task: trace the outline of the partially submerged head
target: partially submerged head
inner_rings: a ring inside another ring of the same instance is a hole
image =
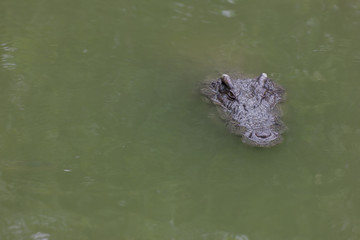
[[[283,99],[284,91],[280,86],[275,84],[271,79],[269,79],[266,73],[262,73],[259,77],[252,79],[231,79],[229,75],[224,74],[217,80],[213,81],[207,85],[202,91],[214,104],[218,106],[221,115],[225,120],[230,131],[235,134],[243,136],[243,142],[254,146],[265,147],[274,146],[282,141],[281,133],[285,130],[285,126],[280,119],[281,115],[281,111],[277,105]]]

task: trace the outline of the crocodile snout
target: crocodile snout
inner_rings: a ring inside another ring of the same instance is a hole
[[[281,135],[280,135],[271,129],[258,129],[256,130],[248,131],[245,135],[244,133],[243,141],[252,145],[258,146],[269,147],[273,146],[280,142],[281,142],[282,138]]]

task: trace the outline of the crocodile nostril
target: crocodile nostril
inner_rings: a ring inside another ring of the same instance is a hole
[[[271,136],[271,132],[256,132],[255,135],[260,138],[267,138]]]

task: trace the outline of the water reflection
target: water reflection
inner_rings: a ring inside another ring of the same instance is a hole
[[[217,231],[219,232],[212,233],[208,233],[202,234],[201,239],[208,240],[218,240],[216,239],[225,240],[250,240],[247,235],[241,234],[239,235],[227,232]]]
[[[49,236],[50,238],[50,234],[39,232],[36,233],[32,235],[31,236],[32,239],[37,240],[46,240],[50,239]]]
[[[203,5],[195,2],[187,3],[186,1],[182,2],[177,1],[173,2],[173,8],[172,6],[173,11],[172,16],[173,19],[177,19],[183,21],[189,21],[190,19],[193,21],[199,21],[200,23],[204,23],[208,24],[212,22],[211,16],[221,16],[225,17],[230,18],[235,16],[235,11],[233,5],[237,3],[233,0],[229,0],[226,2],[207,2],[207,8],[204,8]]]
[[[16,69],[16,63],[12,61],[14,57],[14,53],[17,49],[13,47],[9,47],[7,43],[3,43],[0,45],[2,48],[2,49],[5,53],[4,52],[1,56],[1,59],[2,65],[4,69],[12,70]]]

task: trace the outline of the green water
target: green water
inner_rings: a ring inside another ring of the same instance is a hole
[[[360,240],[360,140],[360,73],[360,2],[356,0],[311,0],[284,1],[206,0],[202,1],[130,0],[15,1],[1,0],[0,8],[0,240],[29,239],[44,240],[48,239],[193,240],[322,240]],[[283,104],[284,120],[288,127],[283,144],[271,149],[259,149],[243,145],[239,137],[231,135],[225,128],[213,107],[202,101],[198,91],[199,82],[211,75],[237,70],[252,77],[264,71],[287,90],[287,102]]]

